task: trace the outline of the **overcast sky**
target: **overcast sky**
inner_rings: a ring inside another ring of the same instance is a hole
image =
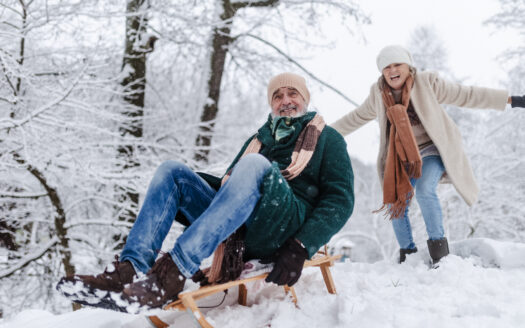
[[[500,5],[497,0],[443,0],[439,1],[421,0],[361,0],[361,7],[371,16],[372,24],[361,28],[366,41],[338,32],[339,26],[336,21],[330,29],[342,35],[336,48],[321,52],[305,65],[325,80],[360,104],[367,97],[371,84],[375,82],[379,75],[375,61],[378,52],[385,46],[391,44],[400,44],[406,46],[414,29],[420,25],[433,26],[439,37],[443,42],[448,54],[448,65],[455,76],[466,79],[464,83],[488,87],[502,88],[507,75],[496,59],[504,51],[516,45],[520,41],[516,31],[496,31],[493,26],[486,26],[483,22],[499,11]],[[359,158],[368,163],[374,163],[377,155],[379,130],[376,122],[371,122],[346,138],[350,154]],[[312,103],[330,123],[354,108],[339,96],[328,90],[321,91],[313,89]]]

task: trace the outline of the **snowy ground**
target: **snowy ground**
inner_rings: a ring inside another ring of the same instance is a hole
[[[289,298],[276,286],[259,284],[250,286],[249,308],[235,304],[237,290],[232,290],[221,307],[204,310],[207,320],[216,327],[284,327],[382,327],[462,327],[525,327],[525,244],[496,242],[488,239],[471,239],[450,244],[452,254],[443,260],[438,269],[429,269],[427,250],[422,248],[419,253],[409,256],[406,263],[399,265],[391,261],[372,263],[338,263],[332,270],[338,291],[337,295],[327,294],[319,268],[306,269],[296,288],[300,308],[295,307]],[[6,322],[0,322],[1,328],[44,327],[106,328],[113,327],[149,327],[143,316],[131,315],[96,309],[84,309],[79,311],[58,315],[39,310],[27,310]],[[170,327],[193,327],[193,321],[186,312],[170,312],[161,314],[166,320],[170,320]],[[200,301],[199,305],[211,305],[219,303],[222,295]]]

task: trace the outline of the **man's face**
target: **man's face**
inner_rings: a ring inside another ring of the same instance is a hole
[[[305,101],[301,94],[294,88],[288,87],[282,87],[275,91],[272,97],[272,101],[271,105],[272,111],[273,116],[282,116],[295,117],[303,115],[306,110],[306,106]]]

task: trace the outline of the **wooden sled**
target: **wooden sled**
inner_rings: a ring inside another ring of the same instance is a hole
[[[216,284],[202,287],[194,291],[180,293],[177,300],[165,306],[163,310],[184,310],[192,314],[197,323],[203,328],[213,328],[211,324],[207,322],[204,316],[196,304],[196,300],[201,299],[226,290],[233,287],[238,286],[238,304],[246,306],[248,289],[247,291],[246,283],[267,278],[268,273],[264,273],[256,276],[220,284]],[[312,259],[305,262],[304,267],[309,267],[316,266],[320,268],[328,292],[332,294],[336,293],[335,285],[329,268],[334,265],[335,261],[341,258],[341,255],[336,255],[330,256],[327,251],[327,247],[324,245],[324,250],[318,252]],[[169,325],[156,316],[147,316],[154,326],[158,328],[167,328]],[[291,293],[294,303],[297,304],[297,298],[294,287],[283,286],[285,293]]]

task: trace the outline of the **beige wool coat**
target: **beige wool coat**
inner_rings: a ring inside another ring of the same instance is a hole
[[[448,177],[458,192],[469,206],[476,202],[479,190],[469,161],[464,151],[460,131],[441,105],[448,104],[461,107],[504,110],[508,99],[508,92],[504,90],[467,86],[449,82],[439,77],[437,73],[431,72],[418,72],[415,76],[415,81],[411,93],[411,99],[414,109],[427,133],[439,151]],[[388,144],[386,110],[383,104],[381,93],[377,82],[371,88],[368,98],[357,108],[330,125],[344,136],[351,133],[368,122],[377,118],[380,126],[380,147],[378,157],[377,167],[380,180],[383,186],[383,175]]]

